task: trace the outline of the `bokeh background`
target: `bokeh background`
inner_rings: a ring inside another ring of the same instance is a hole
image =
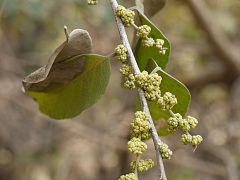
[[[98,6],[88,6],[86,0],[0,0],[0,180],[109,180],[116,179],[122,174],[129,172],[129,163],[133,157],[127,152],[127,141],[129,134],[129,127],[135,107],[134,97],[135,93],[120,88],[119,64],[112,59],[112,76],[106,92],[99,102],[74,119],[66,121],[54,121],[39,112],[37,104],[21,91],[21,81],[24,76],[47,63],[48,57],[58,44],[64,40],[63,26],[67,25],[69,29],[80,28],[88,30],[93,39],[94,52],[106,55],[112,53],[114,48],[119,42],[118,34],[110,6],[108,1],[101,1]],[[173,159],[165,162],[168,179],[174,180],[238,180],[240,176],[240,73],[240,0],[169,0],[164,8],[153,16],[152,20],[165,34],[171,42],[172,48],[171,60],[167,71],[187,85],[192,94],[192,101],[188,113],[198,118],[200,122],[198,127],[194,132],[202,135],[205,139],[202,145],[193,153],[191,147],[182,146],[179,142],[180,133],[161,138],[171,147],[174,152]],[[156,168],[142,175],[139,179],[156,179]],[[154,149],[151,140],[148,140],[149,150],[145,156],[154,159]],[[121,1],[126,6],[134,6],[134,1]],[[131,38],[131,30],[128,34]]]

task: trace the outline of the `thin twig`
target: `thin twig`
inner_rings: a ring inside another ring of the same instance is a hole
[[[160,173],[160,179],[165,180],[167,180],[166,174],[164,168],[162,157],[159,150],[160,149],[160,145],[163,144],[159,137],[156,129],[151,116],[150,113],[147,101],[144,94],[143,90],[140,88],[138,88],[138,91],[142,107],[144,112],[148,114],[149,118],[149,122],[151,127],[152,137],[154,144],[156,152],[157,163],[159,167]],[[116,16],[115,11],[118,5],[117,1],[115,0],[109,0],[111,4],[114,14],[117,25],[122,43],[127,48],[128,52],[128,56],[131,64],[136,75],[140,73],[140,70],[138,66],[135,58],[130,45],[128,39],[125,29],[125,28],[120,19]]]

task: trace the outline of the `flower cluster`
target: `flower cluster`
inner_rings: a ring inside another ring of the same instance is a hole
[[[151,27],[147,25],[142,25],[138,27],[134,22],[134,19],[135,15],[134,11],[127,9],[124,6],[118,5],[115,12],[116,12],[116,14],[121,20],[125,27],[130,27],[128,26],[132,25],[136,28],[137,32],[136,35],[141,38],[142,38],[142,40],[141,42],[144,47],[154,47],[158,49],[159,49],[159,53],[164,55],[166,52],[167,48],[162,46],[164,45],[164,39],[155,39],[151,37],[149,37],[151,31]]]
[[[136,113],[135,111],[135,116],[131,124],[131,138],[128,142],[128,150],[135,155],[139,160],[135,161],[130,162],[130,166],[133,172],[135,172],[136,169],[139,172],[143,172],[148,170],[153,167],[154,163],[151,159],[149,159],[143,160],[139,159],[142,154],[147,150],[147,144],[142,141],[143,140],[147,139],[151,136],[150,129],[151,127],[149,122],[148,121],[148,116],[145,112],[141,111],[137,111]],[[125,176],[121,176],[119,180],[121,180],[125,178],[130,178],[126,176],[128,175],[123,175]]]
[[[179,125],[179,121],[183,120],[182,119],[182,116],[178,113],[177,113],[173,116],[175,117],[171,117],[167,120],[168,130],[172,132],[172,131],[176,131],[178,129]]]
[[[151,27],[147,25],[141,25],[143,26],[139,26],[137,29],[137,34],[135,34],[141,38],[148,38],[146,37],[150,34],[151,30]]]
[[[181,142],[185,145],[187,144],[191,144],[195,147],[199,145],[203,140],[202,136],[198,135],[192,135],[188,133],[187,134],[183,134],[181,138]]]
[[[88,0],[88,5],[97,5],[98,1],[99,0]]]
[[[116,55],[118,60],[122,62],[122,63],[126,63],[128,58],[127,57],[127,48],[122,44],[118,45],[115,49]]]
[[[200,144],[203,140],[203,138],[199,135],[191,135],[189,132],[189,131],[197,126],[198,122],[199,121],[195,118],[191,116],[187,116],[187,118],[186,119],[182,118],[182,116],[178,113],[175,114],[167,120],[168,130],[171,131],[176,131],[177,129],[181,129],[184,133],[182,136],[180,141],[185,145],[187,144],[191,144],[195,147]]]
[[[138,167],[137,167],[139,172],[143,172],[147,171],[153,167],[154,165],[154,163],[152,159],[147,159],[143,160],[140,160],[138,163]],[[136,166],[136,161],[132,161],[130,164],[130,166],[133,172],[135,170]]]
[[[139,155],[140,155],[147,149],[147,145],[143,142],[142,143],[141,139],[134,137],[128,142],[128,150],[132,153],[138,156]]]
[[[132,137],[141,137],[142,140],[148,139],[151,136],[150,129],[151,128],[149,123],[148,121],[148,117],[146,113],[141,111],[137,111],[135,114],[135,118],[133,120],[131,124],[132,133]]]
[[[135,13],[131,10],[125,8],[124,6],[118,5],[116,9],[116,15],[120,18],[123,23],[125,27],[129,27],[133,22],[134,24],[134,21]]]
[[[125,175],[120,176],[119,180],[136,180],[136,177],[134,173],[130,173]]]
[[[168,92],[167,92],[162,96],[164,97],[160,97],[157,102],[161,107],[163,110],[168,110],[172,109],[173,106],[177,104],[177,98],[172,93]]]
[[[135,76],[136,84],[144,90],[144,92],[146,99],[150,101],[154,101],[161,95],[160,86],[162,78],[156,73],[152,74],[148,74],[147,70],[142,72]]]
[[[131,65],[129,65],[128,60],[127,53],[127,49],[124,45],[120,44],[115,48],[115,52],[118,60],[122,62],[122,65],[120,69],[120,73],[122,74],[123,78],[123,87],[130,89],[136,88],[135,87],[135,77],[133,73],[133,70]]]
[[[160,147],[160,152],[163,159],[171,159],[172,154],[173,154],[171,150],[169,148],[167,144],[161,144]]]

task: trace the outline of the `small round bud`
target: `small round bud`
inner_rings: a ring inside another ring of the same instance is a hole
[[[99,0],[88,0],[88,5],[97,5],[98,1]]]
[[[127,89],[134,89],[136,87],[134,81],[127,78],[126,79],[123,83],[123,87]]]
[[[183,134],[180,140],[180,143],[181,141],[184,145],[188,144],[191,144],[192,142],[192,135],[188,134]]]
[[[133,70],[131,65],[127,64],[122,64],[121,68],[120,69],[120,73],[124,76],[130,76],[128,75],[132,74],[131,77],[132,75],[135,76],[131,73],[133,73]]]
[[[139,138],[133,137],[128,143],[128,150],[132,153],[136,155],[141,155],[147,148],[147,147],[146,143],[142,142]]]
[[[170,131],[176,131],[178,127],[179,122],[177,118],[175,117],[171,117],[167,120],[167,124],[169,128],[167,129]]]
[[[195,118],[191,116],[187,116],[187,119],[186,119],[188,122],[191,128],[195,128],[197,126],[198,122],[199,121]]]
[[[191,127],[186,119],[182,119],[181,121],[180,119],[179,125],[181,129],[185,132],[186,132],[190,131]]]
[[[143,172],[147,171],[153,167],[154,165],[154,163],[152,159],[148,159],[144,160],[140,160],[138,163],[138,172]],[[134,171],[136,166],[136,161],[132,161],[130,164],[131,170]]]
[[[160,97],[157,102],[159,105],[160,103],[161,108],[164,110],[168,110],[172,109],[173,106],[177,104],[177,98],[172,93],[168,92],[167,92],[162,96],[164,97]]]
[[[127,48],[123,45],[122,44],[118,45],[115,49],[115,51],[117,58],[117,60],[121,61],[122,63],[126,63],[128,58],[127,53]]]
[[[171,150],[169,149],[167,144],[164,144],[160,145],[160,152],[163,159],[171,159],[172,154],[173,154]]]
[[[200,135],[196,135],[192,136],[192,142],[191,142],[193,146],[196,146],[200,144],[203,140],[202,136]]]
[[[121,177],[117,180],[136,180],[136,177],[134,173],[130,173],[125,175],[119,176]]]
[[[161,95],[160,86],[162,78],[156,73],[152,74],[148,74],[148,72],[146,71],[144,71],[137,75],[136,74],[135,80],[136,78],[136,84],[144,90],[144,94],[147,100],[152,101],[154,101]]]
[[[162,39],[156,39],[155,42],[155,46],[160,49],[162,48],[164,44],[164,40]]]
[[[120,17],[123,16],[124,12],[125,14],[126,8],[124,6],[120,5],[118,5],[116,9],[116,15]]]
[[[154,39],[152,38],[147,38],[149,37],[145,38],[142,40],[142,44],[143,46],[149,48],[147,47],[152,47],[155,43]]]
[[[137,34],[135,34],[141,38],[148,38],[146,37],[150,34],[151,30],[151,27],[147,25],[141,25],[143,26],[139,26],[137,30]]]
[[[116,14],[121,20],[125,27],[129,27],[133,22],[134,24],[134,20],[135,14],[132,10],[127,9],[124,7],[120,5],[118,5],[116,9]]]

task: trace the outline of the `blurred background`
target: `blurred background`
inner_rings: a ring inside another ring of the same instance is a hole
[[[54,121],[39,112],[37,104],[21,91],[21,81],[26,75],[47,63],[48,57],[58,44],[64,40],[63,26],[67,25],[70,31],[77,27],[88,30],[93,40],[94,52],[105,55],[110,54],[119,42],[118,34],[109,3],[101,0],[98,6],[88,6],[86,0],[0,0],[0,180],[108,180],[117,179],[121,175],[129,172],[128,164],[133,158],[127,151],[127,141],[129,134],[129,127],[135,107],[134,96],[135,92],[128,91],[120,88],[119,63],[112,61],[112,75],[106,93],[97,104],[85,111],[80,116],[68,121]],[[181,0],[169,0],[164,8],[158,12],[146,10],[147,14],[152,16],[152,20],[164,33],[170,41],[172,45],[171,59],[167,71],[187,85],[191,92],[192,98],[191,106],[188,113],[198,118],[200,122],[194,133],[202,135],[205,140],[193,154],[191,147],[182,146],[179,142],[180,134],[175,134],[162,138],[174,152],[173,158],[165,163],[168,179],[175,180],[238,180],[240,176],[240,100],[240,0]],[[154,168],[148,172],[141,175],[140,179],[156,179],[156,169]],[[145,156],[149,158],[155,158],[153,143],[148,140],[149,149]],[[134,1],[120,1],[128,7],[134,5]]]

